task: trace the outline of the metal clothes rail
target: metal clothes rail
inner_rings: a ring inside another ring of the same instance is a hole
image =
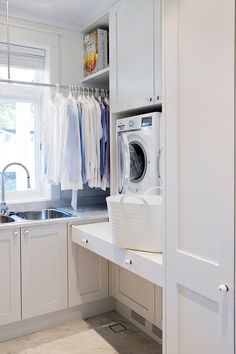
[[[93,93],[95,91],[100,92],[105,94],[110,92],[109,91],[108,89],[100,88],[89,87],[77,85],[73,85],[55,84],[37,82],[23,81],[8,79],[0,79],[0,83],[4,83],[20,85],[33,86],[44,87],[60,89],[66,89],[71,91],[75,90],[79,90],[83,92],[86,90],[88,93],[91,92]]]

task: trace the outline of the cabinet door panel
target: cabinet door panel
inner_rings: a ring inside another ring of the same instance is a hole
[[[28,318],[53,311],[59,310],[67,307],[67,224],[59,224],[57,225],[31,227],[22,229],[22,311],[23,319]]]
[[[148,281],[130,272],[123,268],[116,266],[115,275],[115,296],[119,301],[127,306],[149,321],[154,323],[154,285]]]
[[[154,58],[155,54],[154,47],[154,1],[136,0],[138,1],[127,0],[121,1],[111,10],[110,17],[110,47],[111,69],[111,87],[112,111],[121,111],[142,106],[146,106],[151,103],[147,101],[149,97],[154,97],[155,89],[155,67]]]
[[[69,306],[74,306],[89,302],[96,301],[108,297],[108,261],[92,252],[78,245],[74,244],[71,240],[71,236],[69,236],[68,258],[69,274]]]
[[[21,312],[20,279],[20,231],[15,229],[15,230],[8,231],[8,230],[0,232],[0,299],[0,325],[10,323],[21,319]]]
[[[154,323],[158,328],[162,329],[162,308],[163,310],[162,301],[162,288],[155,286],[155,323]]]
[[[165,307],[166,349],[168,354],[234,354],[234,314],[235,291],[234,287],[235,227],[235,13],[235,1],[231,0],[226,1],[223,6],[221,0],[184,0],[178,1],[166,0],[166,13],[165,49],[166,55],[166,104],[163,111],[166,123],[166,207],[166,303]],[[228,288],[219,291],[220,284],[227,284]]]

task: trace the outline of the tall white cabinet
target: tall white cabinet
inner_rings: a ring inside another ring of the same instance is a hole
[[[161,94],[161,0],[151,0],[147,1],[143,0],[122,0],[113,6],[110,12],[110,73],[111,77],[110,82],[110,92],[112,108],[113,113],[155,104],[161,102],[160,96]]]
[[[234,86],[235,0],[229,0],[223,3],[219,0],[184,0],[180,1],[166,0],[164,15],[165,19],[165,29],[164,46],[166,70],[164,113],[166,124],[166,273],[166,330],[165,334],[166,354],[234,354],[234,176]]]

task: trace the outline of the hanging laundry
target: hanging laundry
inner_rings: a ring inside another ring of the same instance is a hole
[[[77,201],[77,190],[83,189],[83,185],[87,183],[90,188],[100,188],[104,190],[110,186],[110,161],[109,140],[110,118],[109,114],[110,108],[108,97],[104,97],[87,94],[83,94],[76,97],[70,93],[67,97],[57,92],[49,105],[48,113],[45,117],[42,141],[42,156],[43,174],[50,184],[61,185],[61,190],[72,189],[72,206],[76,209]]]

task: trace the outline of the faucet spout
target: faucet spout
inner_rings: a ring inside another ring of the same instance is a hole
[[[27,188],[29,188],[31,187],[29,170],[28,170],[26,166],[21,163],[17,162],[13,162],[8,164],[3,168],[1,175],[1,201],[0,205],[1,209],[0,212],[6,214],[8,210],[8,208],[6,204],[5,195],[5,188],[4,179],[4,175],[6,171],[10,166],[15,165],[22,167],[26,172],[27,176]]]

